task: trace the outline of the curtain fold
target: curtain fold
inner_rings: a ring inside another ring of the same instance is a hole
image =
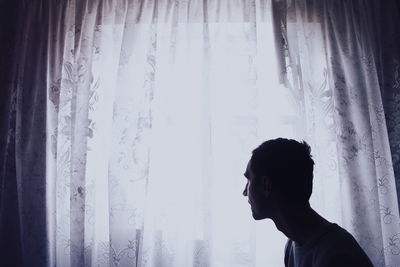
[[[47,31],[42,31],[42,27],[47,25],[47,15],[45,3],[40,2],[29,12],[25,9],[23,3],[10,4],[10,9],[5,9],[4,12],[11,11],[4,17],[9,19],[7,28],[14,31],[10,37],[12,47],[8,58],[4,61],[8,82],[2,84],[4,107],[8,107],[7,111],[2,114],[2,120],[7,128],[2,128],[2,137],[4,141],[1,151],[2,168],[1,173],[1,195],[2,199],[1,206],[1,235],[2,261],[6,265],[26,265],[31,262],[41,265],[47,265],[47,238],[46,193],[46,98],[46,76],[47,42],[43,42],[47,36]],[[29,23],[22,22],[25,18]]]
[[[13,61],[15,54],[16,38],[15,34],[17,27],[18,16],[20,15],[18,11],[18,4],[11,2],[2,2],[0,9],[0,25],[5,25],[8,27],[1,27],[0,32],[1,45],[3,53],[2,60],[0,60],[0,82],[2,86],[0,101],[0,123],[0,129],[1,133],[7,133],[0,135],[0,162],[1,166],[0,171],[0,227],[1,231],[0,236],[0,251],[9,257],[3,257],[1,264],[5,265],[22,265],[21,258],[20,227],[18,205],[18,197],[15,170],[15,162],[11,156],[6,155],[15,155],[15,144],[14,140],[15,132],[15,98],[14,79],[13,74],[16,65],[8,64]],[[14,233],[14,235],[7,235],[3,233]],[[8,179],[5,177],[13,177]]]
[[[398,165],[397,132],[398,124],[393,119],[398,113],[398,106],[393,103],[397,97],[396,79],[399,44],[398,31],[392,28],[398,21],[398,9],[395,1],[380,2],[360,1],[274,1],[275,9],[281,10],[277,15],[277,22],[284,26],[277,36],[283,41],[282,50],[287,52],[281,58],[286,62],[285,67],[281,72],[288,87],[305,96],[304,106],[311,107],[323,102],[322,117],[307,107],[304,112],[314,118],[307,121],[332,125],[335,136],[330,140],[336,144],[338,171],[337,182],[340,182],[340,199],[343,224],[356,238],[371,258],[375,266],[396,266],[400,260],[399,256],[400,246],[398,237],[400,233],[398,196],[396,188],[397,172],[393,167]],[[310,130],[316,127],[312,124]]]
[[[16,162],[16,172],[2,176],[2,180],[15,179],[18,185],[16,196],[6,189],[2,191],[9,198],[18,197],[18,212],[21,252],[19,257],[24,265],[59,266],[246,266],[266,263],[276,265],[284,251],[277,245],[278,257],[265,257],[256,234],[273,232],[272,228],[254,226],[246,202],[240,197],[244,183],[242,175],[250,151],[268,135],[272,137],[284,132],[277,119],[271,122],[261,116],[271,110],[257,104],[259,95],[269,100],[279,86],[268,60],[273,57],[273,48],[269,49],[272,40],[267,1],[48,1],[21,1],[19,23],[17,52],[13,61],[18,63],[12,74],[17,78],[12,88],[15,104],[10,122],[15,124],[15,136],[11,127],[7,134],[9,151],[4,154],[6,160]],[[268,92],[259,89],[268,85],[275,84]],[[2,217],[9,216],[8,210],[2,208]],[[268,128],[271,123],[276,126],[272,134]],[[284,244],[284,237],[272,241]]]
[[[385,4],[376,2],[374,8],[375,12],[373,18],[375,22],[376,32],[376,43],[377,51],[376,60],[378,72],[379,82],[385,114],[385,119],[387,126],[390,146],[398,196],[400,192],[400,119],[400,51],[399,47],[400,41],[400,32],[396,26],[400,24],[400,5],[392,0]],[[400,208],[400,198],[398,197],[398,202]]]
[[[242,176],[252,149],[264,140],[280,136],[307,140],[311,145],[316,164],[312,205],[320,214],[351,231],[377,266],[396,266],[400,254],[398,201],[395,184],[399,162],[398,147],[399,32],[396,27],[398,5],[393,1],[372,4],[366,1],[275,1],[263,0],[241,1],[232,0],[204,1],[159,0],[33,1],[26,0],[18,2],[8,17],[15,32],[4,45],[10,53],[4,63],[5,94],[2,100],[0,157],[1,169],[1,263],[33,266],[283,266],[284,237],[269,220],[254,224],[248,205],[241,195],[245,182]]]

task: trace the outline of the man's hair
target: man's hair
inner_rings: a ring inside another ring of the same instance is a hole
[[[259,176],[270,176],[273,191],[281,193],[287,200],[302,203],[308,203],[312,190],[313,170],[314,162],[311,156],[311,151],[310,147],[305,141],[301,142],[291,139],[277,138],[279,139],[268,140],[263,143],[253,151],[251,161],[251,168],[255,176],[256,182]]]

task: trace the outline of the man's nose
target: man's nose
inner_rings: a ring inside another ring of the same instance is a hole
[[[248,185],[247,183],[243,192],[243,196],[247,196],[247,191]]]

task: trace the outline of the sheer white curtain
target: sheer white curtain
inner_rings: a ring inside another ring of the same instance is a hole
[[[270,221],[253,222],[247,201],[241,196],[245,182],[243,173],[252,150],[264,140],[280,136],[307,140],[311,144],[316,165],[312,206],[329,219],[343,225],[354,234],[377,266],[396,266],[398,244],[398,214],[393,187],[393,174],[380,111],[379,96],[366,94],[370,105],[355,101],[354,94],[364,96],[364,91],[342,96],[332,82],[335,71],[325,57],[331,53],[324,40],[326,32],[320,20],[305,21],[303,17],[267,0],[171,1],[151,0],[97,1],[33,1],[25,0],[21,6],[14,74],[7,118],[6,145],[0,156],[5,169],[2,173],[2,219],[13,212],[5,206],[15,200],[20,257],[9,261],[44,266],[283,266],[284,237]],[[367,113],[370,125],[357,117],[344,120],[340,116],[349,100],[360,118]],[[282,28],[285,47],[273,45]],[[272,6],[276,16],[274,32],[270,13]],[[286,27],[284,16],[298,19]],[[277,73],[278,66],[283,67],[290,76]],[[5,177],[15,177],[16,185],[10,182]],[[376,93],[371,86],[367,92]]]
[[[243,173],[252,149],[266,139],[279,136],[294,136],[293,125],[280,120],[293,111],[277,78],[269,2],[215,1],[192,2],[182,1],[70,1],[64,5],[52,4],[49,33],[49,49],[52,56],[48,59],[47,150],[47,173],[50,263],[60,266],[280,266],[283,262],[284,239],[268,222],[258,225],[253,222],[247,201],[241,194],[245,183]]]
[[[280,72],[281,80],[291,90],[298,103],[299,119],[304,122],[307,139],[318,145],[324,139],[325,145],[313,150],[317,158],[322,151],[324,160],[331,159],[324,171],[319,174],[325,178],[319,180],[325,189],[326,184],[334,190],[322,197],[335,206],[331,211],[341,215],[343,226],[352,233],[370,257],[375,266],[398,266],[400,262],[400,227],[398,199],[392,159],[399,159],[396,145],[398,137],[387,131],[396,127],[392,119],[399,112],[392,107],[384,106],[385,100],[395,101],[398,90],[398,70],[398,48],[400,37],[391,28],[397,21],[398,7],[395,1],[378,2],[364,1],[331,1],[297,0],[292,1],[274,1],[274,18],[277,40],[282,41],[279,45]],[[393,36],[389,37],[381,31],[392,31]],[[334,169],[335,176],[325,176]],[[391,54],[391,60],[382,56]],[[321,129],[330,129],[322,133]],[[386,20],[380,16],[391,18]],[[322,163],[317,159],[317,165]]]

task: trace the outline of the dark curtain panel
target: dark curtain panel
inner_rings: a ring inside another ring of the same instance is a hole
[[[42,207],[46,207],[46,131],[46,93],[47,43],[42,41],[47,38],[48,20],[47,5],[45,1],[8,1],[1,6],[1,27],[2,31],[1,46],[1,81],[0,160],[0,192],[1,196],[0,209],[0,266],[47,266],[47,239],[46,210]],[[29,225],[23,221],[30,221]]]
[[[5,155],[11,155],[15,154],[15,139],[9,140],[7,131],[15,131],[15,125],[12,119],[15,114],[10,106],[15,105],[14,89],[13,91],[14,81],[12,73],[15,66],[13,58],[18,51],[15,50],[18,12],[18,6],[17,1],[2,1],[0,5],[0,45],[2,53],[0,64],[0,161],[0,229],[0,266],[17,266],[21,265],[20,223],[18,213],[17,191],[15,163],[14,157]]]
[[[400,208],[400,1],[375,1],[375,15],[377,31],[379,34],[376,38],[379,49],[377,56],[382,71],[378,73],[379,76],[385,114],[391,150],[397,190]]]

